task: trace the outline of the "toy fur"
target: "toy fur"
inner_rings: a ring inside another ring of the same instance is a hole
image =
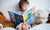
[[[14,24],[9,22],[5,16],[4,16],[2,12],[0,12],[0,24],[2,24],[4,28],[5,27],[15,27],[15,25]]]

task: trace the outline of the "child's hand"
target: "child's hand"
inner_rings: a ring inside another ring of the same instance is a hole
[[[26,23],[24,23],[23,26],[23,30],[28,30],[28,27]]]
[[[23,28],[23,23],[20,23],[19,26],[19,30],[22,30]]]
[[[19,24],[19,30],[28,30],[28,27],[26,23],[23,23]]]

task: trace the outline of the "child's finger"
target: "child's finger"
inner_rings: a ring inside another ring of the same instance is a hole
[[[23,24],[27,27],[29,26],[25,23]]]
[[[25,25],[26,25],[25,21],[24,24]]]
[[[18,24],[21,25],[23,25],[23,23]]]
[[[23,23],[20,23],[19,26],[19,30],[22,30]]]
[[[27,23],[26,26],[28,27]]]
[[[23,23],[26,25],[27,25],[25,22]]]
[[[20,27],[24,24],[22,23],[20,23],[19,26]]]

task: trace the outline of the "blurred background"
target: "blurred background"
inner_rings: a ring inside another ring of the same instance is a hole
[[[2,11],[7,18],[7,19],[11,19],[9,18],[8,11],[11,11],[17,13],[19,9],[18,4],[20,0],[0,0],[0,11]],[[40,10],[49,10],[50,11],[50,0],[28,0],[30,4],[29,4],[29,10],[31,8],[34,6],[36,7],[36,12],[39,8]],[[45,14],[46,14],[46,13]],[[46,16],[47,16],[47,15]]]

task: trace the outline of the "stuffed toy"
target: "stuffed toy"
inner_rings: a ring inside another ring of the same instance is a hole
[[[4,16],[2,12],[0,12],[0,24],[2,24],[4,28],[5,27],[15,27],[15,25],[14,24],[9,22],[5,16]]]
[[[45,23],[41,20],[43,20],[43,18],[46,23],[45,19],[49,18],[48,17],[48,13],[49,15],[50,10],[39,10],[41,9],[37,10],[37,12],[36,12],[38,17],[37,21],[38,20],[36,24],[41,24],[42,22]],[[39,23],[39,21],[40,21],[40,22]]]
[[[7,18],[4,16],[2,12],[0,12],[0,23],[8,22]]]
[[[41,9],[37,10],[37,12],[36,12],[39,18],[40,16],[42,19],[46,19],[48,16],[48,11],[46,10],[39,10]]]
[[[11,27],[15,28],[15,25],[12,23],[2,23],[4,28],[7,27]]]
[[[37,14],[37,23],[36,21],[35,25],[31,25],[33,26],[38,25],[43,23],[43,21],[41,20],[46,19],[48,16],[48,12],[49,14],[48,10],[40,10],[40,9],[36,11],[35,14]],[[46,17],[46,15],[47,15],[47,16]],[[45,21],[46,20],[44,20],[44,21]]]

